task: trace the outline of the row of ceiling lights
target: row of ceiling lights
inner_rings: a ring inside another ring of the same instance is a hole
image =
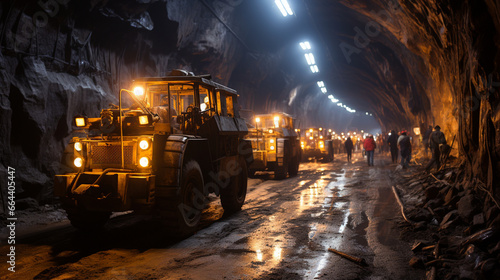
[[[312,73],[319,73],[319,69],[316,64],[314,56],[312,52],[310,52],[311,46],[308,41],[300,42],[300,47],[306,52],[304,55],[307,63],[309,66]],[[275,0],[275,3],[284,17],[289,15],[293,15],[293,12],[287,0]],[[340,101],[330,94],[328,96],[332,103],[336,103],[340,107],[345,108],[349,113],[354,113],[357,111],[354,109],[352,109],[346,105],[339,102]],[[323,94],[327,94],[327,90],[325,86],[323,81],[318,81],[317,84]],[[372,116],[371,113],[366,112],[366,115]]]
[[[307,62],[310,67],[312,73],[317,73],[320,71],[315,63],[314,55],[310,52],[311,48],[311,44],[307,41],[305,41],[300,43],[300,46],[305,53],[305,57]],[[355,111],[357,110],[352,109],[346,105],[339,102],[339,100],[335,98],[332,94],[329,94],[328,97],[331,101],[332,103],[336,103],[339,107],[345,108],[348,112],[353,113],[357,112]],[[318,81],[317,84],[323,94],[327,94],[328,91],[323,81]]]

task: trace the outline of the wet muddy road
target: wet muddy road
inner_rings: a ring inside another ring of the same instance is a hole
[[[301,164],[298,176],[279,181],[270,174],[259,174],[257,179],[249,179],[249,190],[246,203],[241,212],[229,217],[222,217],[223,212],[218,200],[214,200],[206,211],[203,223],[205,227],[189,238],[173,240],[162,230],[157,221],[147,217],[125,215],[113,218],[103,233],[90,235],[81,233],[73,229],[67,222],[29,234],[19,234],[16,250],[16,273],[8,273],[5,263],[1,264],[1,278],[12,279],[286,279],[421,279],[423,272],[410,269],[408,262],[412,255],[409,244],[401,241],[398,223],[401,219],[398,206],[391,191],[391,181],[389,176],[395,168],[389,158],[376,154],[374,167],[368,167],[358,152],[350,165],[346,163],[344,155],[337,156],[333,163],[311,163]],[[366,260],[368,266],[362,266],[329,252],[329,247]],[[7,250],[3,242],[2,255]]]

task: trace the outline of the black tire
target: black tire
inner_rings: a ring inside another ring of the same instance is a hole
[[[283,158],[283,166],[279,167],[281,166],[276,167],[275,174],[275,178],[280,180],[285,179],[288,173],[288,162],[286,158],[287,157]]]
[[[102,229],[109,219],[112,212],[108,212],[88,211],[83,209],[77,208],[73,209],[68,209],[66,210],[68,218],[73,226],[83,231],[94,231]]]
[[[206,199],[203,193],[204,182],[200,166],[196,161],[191,160],[184,166],[181,181],[180,187],[176,188],[170,188],[166,187],[163,191],[166,197],[156,197],[156,205],[159,210],[165,224],[174,235],[183,236],[193,234],[196,230],[200,220],[205,205]]]
[[[248,169],[248,177],[250,178],[254,178],[256,177],[255,173],[256,175],[257,170],[252,169]]]
[[[288,172],[290,176],[296,176],[298,174],[299,168],[300,163],[299,156],[296,156],[292,161],[290,166]]]
[[[236,175],[231,177],[230,183],[225,188],[221,190],[220,197],[222,206],[224,210],[224,215],[231,214],[240,211],[245,201],[247,189],[247,182],[248,176],[246,163],[244,159],[240,157],[238,160],[238,163],[240,172]]]

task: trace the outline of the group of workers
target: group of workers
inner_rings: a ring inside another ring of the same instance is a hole
[[[392,129],[386,142],[390,149],[392,162],[397,164],[399,155],[401,155],[401,160],[400,164],[404,170],[409,167],[412,151],[412,143],[407,131],[405,130],[401,131],[399,135]],[[441,147],[446,144],[446,139],[439,125],[436,125],[433,132],[431,125],[422,136],[423,143],[426,156],[428,148],[431,148],[432,156],[425,168],[426,172],[428,172],[432,169],[433,165],[437,165],[437,170],[439,170],[441,165],[440,159],[441,155]],[[363,142],[363,147],[367,157],[368,166],[374,166],[374,153],[377,145],[374,139],[373,135],[368,135]],[[347,159],[350,163],[352,157],[353,143],[350,137],[348,137],[344,144],[347,155]]]

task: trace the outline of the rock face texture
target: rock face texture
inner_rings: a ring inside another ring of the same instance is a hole
[[[315,124],[343,129],[356,117],[334,109],[316,86],[317,79],[323,79],[335,96],[362,114],[366,111],[373,113],[383,130],[415,127],[421,124],[439,124],[450,142],[456,136],[455,146],[469,173],[479,177],[495,194],[494,182],[498,182],[500,149],[499,60],[500,5],[494,0],[464,1],[379,1],[319,0],[305,1],[295,7],[297,14],[295,23],[274,20],[269,1],[217,0],[136,0],[32,1],[0,1],[0,176],[4,177],[7,166],[16,167],[18,197],[35,197],[39,202],[51,200],[52,177],[61,167],[59,163],[64,147],[70,138],[72,116],[79,114],[94,116],[111,102],[116,103],[119,89],[126,88],[136,76],[163,76],[170,70],[179,68],[201,74],[209,73],[218,81],[239,90],[242,106],[260,112],[277,110],[289,112],[302,119],[304,125]],[[306,65],[300,70],[292,57],[304,57],[297,49],[298,42],[304,38],[306,29],[315,31],[318,43],[318,64],[322,70],[319,76],[311,76]]]

